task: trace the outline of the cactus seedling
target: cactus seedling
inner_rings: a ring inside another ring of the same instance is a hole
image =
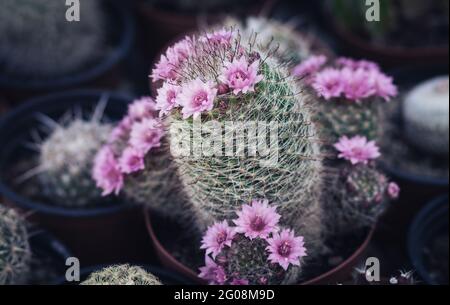
[[[13,210],[0,205],[0,285],[17,284],[23,284],[26,275],[28,271],[31,258],[31,254],[26,226],[22,218]]]
[[[423,151],[427,152],[434,155],[448,155],[449,151],[449,76],[442,76],[427,81],[414,88],[405,98],[402,107],[405,134],[409,142]]]
[[[90,120],[84,120],[81,115],[76,115],[69,117],[63,118],[60,123],[56,123],[49,118],[43,116],[44,126],[50,128],[50,135],[43,141],[39,145],[39,156],[38,179],[42,187],[43,193],[57,204],[64,205],[70,207],[81,207],[97,203],[101,198],[101,193],[96,187],[94,180],[91,177],[91,170],[96,152],[105,144],[108,139],[111,127],[100,122],[105,104],[104,102],[100,102]]]
[[[160,281],[157,277],[152,274],[147,272],[139,266],[121,265],[113,266],[107,267],[99,271],[93,273],[80,285],[162,285]]]

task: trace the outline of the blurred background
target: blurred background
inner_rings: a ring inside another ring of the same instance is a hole
[[[123,256],[109,256],[94,248],[98,241],[88,241],[79,234],[87,234],[98,226],[110,227],[133,223],[126,231],[145,224],[140,212],[126,210],[127,220],[104,216],[115,211],[74,211],[38,205],[17,195],[18,190],[11,187],[12,178],[7,168],[16,152],[12,147],[18,118],[50,108],[60,114],[76,100],[84,99],[86,105],[93,105],[104,92],[109,92],[111,99],[119,101],[109,112],[112,117],[120,117],[131,98],[152,95],[149,76],[152,67],[167,47],[184,36],[213,26],[231,16],[242,22],[253,16],[282,25],[277,29],[279,36],[290,35],[292,30],[323,53],[375,61],[392,77],[400,92],[399,97],[388,105],[385,116],[385,133],[382,144],[383,156],[380,165],[386,173],[400,184],[402,191],[400,199],[382,219],[368,248],[370,254],[381,259],[384,275],[396,273],[398,269],[415,270],[421,283],[448,283],[448,54],[449,0],[380,0],[380,22],[367,22],[365,0],[326,0],[322,1],[290,0],[80,0],[80,22],[68,22],[65,17],[68,7],[63,0],[0,0],[0,114],[4,119],[0,133],[0,201],[30,212],[40,225],[72,248],[80,248],[81,256],[91,264],[109,263],[123,260]],[[151,245],[143,248],[142,244],[149,244],[147,232],[137,229],[134,233],[118,231],[106,232],[99,238],[108,239],[115,238],[115,245],[105,242],[104,252],[119,253],[126,247],[131,247],[125,257],[161,266]],[[408,119],[402,111],[405,105],[414,105],[414,98],[409,93],[419,85],[431,80],[439,87],[439,94],[419,96],[422,101],[433,100],[434,109],[416,107],[425,127],[419,131],[407,131]],[[446,114],[447,120],[437,121],[436,112]],[[40,97],[59,93],[48,101]],[[94,219],[100,215],[103,219],[100,226]],[[26,102],[37,97],[36,103],[31,105]],[[79,95],[79,89],[93,89]],[[130,244],[130,233],[134,237]]]

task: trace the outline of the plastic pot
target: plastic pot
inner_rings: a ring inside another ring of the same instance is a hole
[[[124,262],[132,260],[145,261],[149,258],[149,251],[143,216],[139,208],[132,205],[127,205],[119,198],[100,206],[96,205],[88,208],[69,208],[52,204],[48,202],[38,202],[26,197],[15,191],[13,183],[7,174],[11,166],[19,160],[24,160],[32,156],[33,152],[25,148],[23,144],[30,140],[31,131],[37,127],[36,113],[41,113],[54,119],[58,119],[69,110],[78,107],[85,113],[91,113],[100,99],[105,94],[109,95],[108,103],[104,113],[109,120],[120,120],[126,112],[128,103],[132,101],[131,98],[111,93],[96,91],[84,90],[59,93],[34,99],[21,105],[0,120],[0,193],[4,198],[6,203],[25,212],[33,222],[48,230],[70,247],[83,265]]]
[[[145,27],[146,33],[147,48],[155,55],[163,47],[182,34],[202,28],[202,25],[206,25],[210,23],[217,23],[223,18],[231,13],[243,14],[243,16],[270,12],[277,2],[277,0],[254,0],[254,4],[247,7],[241,7],[236,11],[223,11],[220,13],[216,12],[208,14],[203,14],[197,15],[193,13],[187,13],[166,9],[162,9],[150,4],[151,1],[141,0],[136,0],[136,8],[140,16]]]
[[[135,264],[140,266],[148,272],[151,273],[161,280],[164,285],[188,285],[192,284],[190,281],[168,270],[158,267],[150,265],[140,264]],[[83,268],[80,273],[80,280],[83,281],[87,279],[91,273],[101,270],[109,265],[98,265],[90,267]],[[74,285],[74,283],[67,282],[65,278],[62,277],[56,281],[55,281],[54,285]]]
[[[301,283],[301,285],[321,285],[341,283],[347,280],[354,269],[365,257],[366,251],[375,231],[375,226],[368,233],[364,241],[350,257],[334,268],[329,271],[314,278]],[[157,256],[163,266],[180,274],[198,284],[206,284],[206,282],[198,277],[196,272],[180,262],[168,252],[159,240],[152,223],[150,214],[146,209],[144,212],[147,230],[154,247]]]
[[[12,102],[17,102],[35,96],[72,89],[83,88],[113,88],[117,86],[121,79],[121,69],[120,65],[129,55],[135,39],[135,21],[130,11],[121,1],[111,0],[103,0],[106,11],[109,17],[109,23],[111,26],[110,35],[110,39],[113,44],[112,49],[107,52],[97,64],[91,65],[79,71],[65,75],[61,77],[28,79],[13,78],[4,74],[0,74],[0,92]]]
[[[426,262],[424,250],[429,242],[438,234],[448,234],[449,230],[449,198],[447,194],[432,201],[423,208],[417,215],[409,229],[407,244],[408,244],[408,254],[413,265],[418,274],[425,283],[433,285],[440,284],[447,284],[449,283],[439,283],[436,278],[430,276],[430,272]]]

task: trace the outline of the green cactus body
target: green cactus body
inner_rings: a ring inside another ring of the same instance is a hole
[[[225,126],[222,130],[225,140],[234,137],[234,142],[229,141],[222,147],[232,147],[233,155],[198,156],[194,153],[186,155],[177,152],[173,144],[171,149],[185,193],[194,206],[204,212],[205,220],[209,224],[215,221],[231,218],[240,206],[254,198],[266,198],[271,202],[279,203],[278,210],[285,221],[285,225],[294,229],[310,243],[310,250],[322,245],[320,220],[322,215],[319,196],[322,179],[322,162],[319,144],[315,137],[317,132],[311,121],[311,114],[306,101],[312,97],[297,87],[297,82],[289,77],[287,71],[271,58],[267,58],[260,68],[263,79],[253,92],[237,96],[226,94],[217,98],[218,108],[201,118],[202,132],[195,132],[196,120],[182,120],[179,112],[175,112],[171,115],[169,133],[171,143],[185,141],[192,135],[194,149],[196,144],[211,138],[208,128],[215,123]],[[223,64],[223,58],[232,55],[236,50],[232,48],[207,51],[199,58],[190,58],[183,67],[181,84],[197,77],[215,79],[214,71],[220,70]],[[263,122],[269,124],[277,124],[275,147],[264,156],[257,153],[252,156],[251,149],[240,149],[237,143],[245,142],[247,138],[245,126],[254,122]],[[254,52],[250,57],[265,57]]]
[[[224,264],[226,273],[231,275],[235,278],[242,278],[248,280],[248,284],[253,285],[269,285],[294,284],[299,277],[301,268],[296,266],[290,266],[286,271],[277,264],[268,263],[268,255],[266,249],[268,243],[264,240],[259,238],[253,239],[249,239],[239,235],[233,242],[232,247],[225,249],[218,259],[219,262],[222,257],[226,263]]]
[[[108,267],[96,272],[92,273],[88,278],[88,279],[81,283],[81,285],[162,285],[160,281],[157,277],[152,274],[147,272],[139,266],[121,265]]]
[[[402,106],[402,110],[405,134],[409,142],[423,151],[427,152],[434,155],[441,155],[446,156],[449,152],[449,80],[448,76],[443,76],[432,79],[419,85],[410,92],[405,98]]]
[[[31,253],[28,241],[28,236],[26,226],[23,220],[16,212],[1,205],[0,206],[0,285],[17,284],[23,284],[27,273],[29,269],[29,265],[31,260]]]
[[[370,100],[358,103],[359,102],[344,100],[339,100],[337,101],[320,101],[317,117],[318,122],[322,125],[321,131],[324,133],[323,136],[332,143],[337,142],[340,137],[345,136],[351,137],[359,135],[364,136],[369,140],[377,140],[381,131],[380,112],[380,102],[377,100]]]
[[[101,200],[101,191],[97,188],[91,175],[92,171],[93,160],[98,150],[107,142],[111,129],[110,125],[104,125],[97,121],[84,121],[80,119],[75,119],[67,125],[58,125],[47,139],[42,143],[40,148],[39,167],[42,170],[38,176],[44,194],[50,198],[57,204],[64,205],[70,207],[81,207],[97,203]]]
[[[356,230],[372,226],[385,210],[390,200],[387,191],[389,181],[383,174],[373,167],[365,165],[360,165],[354,166],[349,164],[345,164],[340,167],[340,171],[333,183],[326,202],[326,208],[329,213],[329,231],[334,235],[349,233]]]
[[[78,71],[80,68],[88,66],[100,57],[106,47],[104,40],[106,36],[104,31],[105,27],[104,17],[100,5],[100,1],[80,1],[80,22],[67,22],[66,17],[66,12],[68,8],[63,1],[33,0],[3,0],[0,4],[0,57],[2,64],[2,73],[24,77],[55,77]]]

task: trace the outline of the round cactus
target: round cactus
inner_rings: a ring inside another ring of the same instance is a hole
[[[157,105],[163,113],[171,113],[168,119],[171,150],[184,191],[192,204],[207,215],[209,223],[230,217],[239,206],[253,198],[267,198],[272,202],[276,202],[285,222],[314,243],[321,244],[320,226],[313,225],[320,221],[322,213],[318,196],[322,180],[322,162],[319,143],[315,140],[316,130],[311,121],[311,113],[306,101],[312,97],[301,89],[285,68],[267,53],[258,48],[258,40],[243,41],[235,31],[224,29],[196,38],[187,38],[168,49],[167,54],[163,55],[153,71],[153,80],[165,80],[157,96]],[[219,135],[220,147],[212,155],[201,148],[213,138],[212,134]],[[193,142],[192,153],[183,149],[185,142]],[[245,147],[238,143],[254,143],[258,149],[253,150],[252,145]],[[267,144],[267,150],[259,149],[259,144]],[[270,144],[268,138],[273,140]]]
[[[390,184],[386,176],[373,167],[365,165],[358,165],[354,166],[346,164],[341,166],[330,188],[326,202],[326,209],[330,218],[327,222],[330,227],[329,229],[332,235],[337,235],[354,232],[359,229],[371,227],[386,209],[393,195],[389,191]]]
[[[403,104],[403,114],[404,130],[407,138],[413,145],[426,152],[437,155],[448,155],[449,151],[449,76],[442,76],[427,81],[414,88],[405,98]]]
[[[147,272],[139,266],[121,265],[113,266],[107,267],[99,271],[93,273],[80,285],[162,285],[160,281],[157,277],[152,274]]]
[[[23,220],[15,211],[0,205],[0,285],[17,284],[23,284],[26,277],[31,259],[31,254],[26,226]]]
[[[97,203],[101,198],[101,192],[97,188],[94,181],[91,176],[92,167],[95,155],[100,148],[105,144],[108,139],[111,128],[109,125],[103,124],[97,120],[85,121],[81,119],[73,119],[69,123],[56,125],[49,136],[40,146],[39,166],[40,172],[38,176],[44,194],[58,204],[70,207],[81,207]]]
[[[101,56],[106,46],[104,28],[104,18],[99,1],[84,1],[80,6],[81,22],[68,22],[65,16],[68,8],[63,1],[31,0],[3,0],[0,4],[0,60],[2,64],[2,71],[9,75],[13,75],[33,77],[55,77],[76,71],[82,67],[86,67]]]

